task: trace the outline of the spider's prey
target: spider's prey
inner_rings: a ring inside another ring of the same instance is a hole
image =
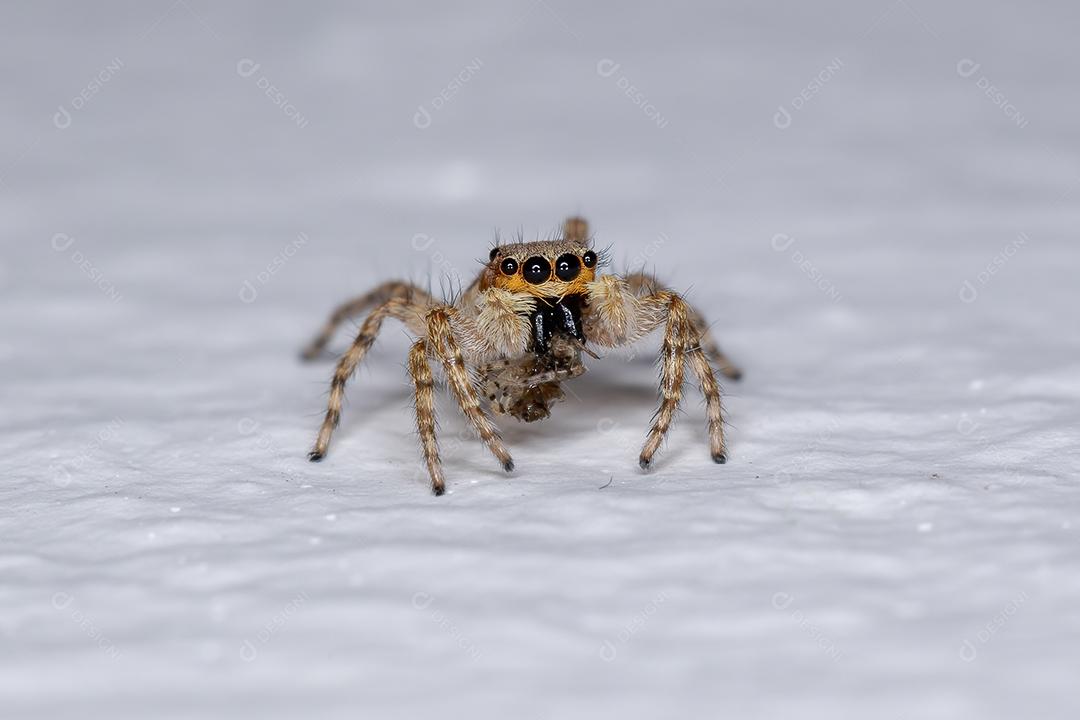
[[[392,281],[339,307],[302,356],[309,360],[319,356],[340,324],[362,313],[369,312],[351,346],[339,359],[331,384],[329,406],[309,459],[322,460],[340,418],[345,385],[375,340],[387,317],[403,322],[415,337],[407,366],[414,385],[417,428],[433,491],[438,495],[446,490],[436,434],[433,361],[442,367],[450,390],[471,426],[508,472],[514,463],[482,403],[495,414],[530,422],[550,417],[551,406],[563,397],[561,383],[586,373],[581,352],[597,357],[586,345],[609,348],[632,344],[660,327],[664,333],[661,351],[661,401],[638,462],[647,469],[668,431],[681,400],[686,368],[693,373],[705,397],[711,457],[719,464],[726,461],[720,390],[712,363],[728,378],[738,379],[741,373],[719,349],[702,315],[677,294],[643,273],[624,276],[599,274],[600,258],[593,248],[585,220],[571,217],[556,240],[502,244],[493,248],[479,276],[453,304],[444,304],[414,285]]]

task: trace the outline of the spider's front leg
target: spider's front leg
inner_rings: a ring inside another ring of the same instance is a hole
[[[457,306],[435,306],[427,314],[425,320],[427,329],[425,338],[414,344],[409,356],[409,370],[415,386],[417,425],[425,460],[431,479],[433,492],[440,496],[446,489],[436,437],[434,383],[428,357],[436,357],[442,362],[450,388],[467,419],[507,472],[513,471],[514,463],[497,430],[483,410],[465,358],[466,352],[473,362],[516,356],[524,352],[527,346],[530,330],[527,318],[535,303],[531,298],[494,288],[467,294]]]
[[[688,362],[705,396],[711,457],[718,463],[727,462],[720,391],[713,369],[701,347],[701,334],[694,321],[694,311],[680,295],[668,290],[657,290],[641,297],[625,279],[615,276],[602,276],[589,285],[589,313],[585,325],[585,332],[590,341],[600,346],[615,347],[632,343],[663,324],[665,330],[660,356],[661,366],[661,403],[638,461],[643,469],[649,468],[673,421],[681,399],[685,366]]]

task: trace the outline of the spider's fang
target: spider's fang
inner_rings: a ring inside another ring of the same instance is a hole
[[[534,350],[538,354],[544,354],[548,352],[550,348],[550,341],[554,331],[554,322],[555,318],[553,309],[545,307],[538,307],[534,313],[532,319],[532,325]]]
[[[557,299],[542,298],[531,318],[534,351],[538,354],[546,354],[550,349],[550,340],[556,331],[562,332],[578,342],[584,350],[585,337],[583,332],[582,315],[583,298],[579,295],[568,295]],[[597,357],[590,351],[585,351],[592,356]]]

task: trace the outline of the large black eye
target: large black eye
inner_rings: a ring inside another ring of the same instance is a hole
[[[512,258],[506,258],[501,264],[500,268],[504,275],[513,276],[518,270],[518,262]]]
[[[581,262],[578,257],[572,254],[564,254],[557,259],[555,269],[556,276],[562,281],[569,282],[573,280],[580,274],[581,266]]]
[[[541,284],[549,280],[551,275],[551,265],[547,260],[538,256],[530,258],[525,262],[523,272],[524,279],[531,284]]]
[[[586,268],[592,268],[596,265],[597,261],[597,256],[595,252],[590,250],[585,253],[583,257],[583,262]]]
[[[495,247],[490,251],[489,260],[490,261],[494,260],[500,251],[500,247]]]

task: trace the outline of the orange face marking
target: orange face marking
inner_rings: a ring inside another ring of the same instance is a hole
[[[595,269],[583,269],[576,279],[567,283],[552,276],[552,279],[538,285],[527,282],[522,276],[520,269],[515,275],[507,276],[496,270],[492,285],[499,288],[515,293],[529,294],[536,297],[557,298],[575,294],[582,294],[586,292],[587,284],[595,280]]]
[[[596,279],[598,259],[596,253],[582,243],[564,241],[517,243],[493,249],[490,261],[481,281],[481,289],[496,287],[517,294],[525,294],[540,298],[555,299],[587,293],[587,285]]]

